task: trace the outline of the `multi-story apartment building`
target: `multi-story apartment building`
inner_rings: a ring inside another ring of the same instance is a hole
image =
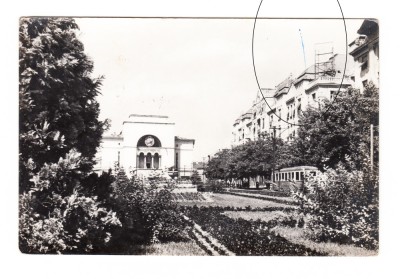
[[[271,98],[274,91],[271,89],[262,89],[263,95],[258,92],[256,98],[253,102],[252,107],[245,112],[238,118],[234,121],[233,139],[232,144],[235,145],[242,144],[246,142],[258,139],[262,134],[268,131],[268,121],[266,113],[269,109],[263,97],[268,99]]]
[[[232,145],[242,144],[248,141],[257,139],[261,134],[274,135],[288,141],[292,140],[296,135],[300,112],[310,106],[316,107],[320,105],[322,99],[333,99],[339,90],[344,90],[354,84],[353,69],[353,59],[347,59],[347,67],[344,75],[346,60],[344,54],[335,54],[324,62],[312,65],[295,77],[291,74],[273,89],[262,89],[265,101],[259,91],[251,108],[240,116],[235,122],[233,126],[233,138]]]
[[[363,21],[361,26],[357,32],[359,34],[356,39],[349,44],[350,50],[350,55],[354,58],[355,66],[354,70],[355,72],[355,88],[363,89],[367,83],[371,81],[379,88],[379,27],[377,19],[367,19]]]

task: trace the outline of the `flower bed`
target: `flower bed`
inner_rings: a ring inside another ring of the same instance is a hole
[[[302,245],[292,243],[271,231],[272,224],[260,221],[250,221],[239,218],[235,220],[223,215],[223,208],[207,207],[195,207],[189,208],[185,208],[185,214],[202,227],[202,229],[208,231],[211,235],[217,239],[231,251],[237,255],[285,255],[289,256],[314,255],[324,255],[308,248]]]

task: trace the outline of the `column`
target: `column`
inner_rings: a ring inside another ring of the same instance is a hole
[[[154,155],[151,155],[151,162],[150,169],[154,168]]]

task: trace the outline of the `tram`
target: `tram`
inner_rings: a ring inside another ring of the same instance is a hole
[[[297,166],[295,167],[283,168],[274,172],[274,179],[275,185],[272,187],[279,191],[290,192],[292,186],[298,189],[302,189],[304,186],[304,179],[306,175],[310,175],[315,176],[318,169],[312,166]]]

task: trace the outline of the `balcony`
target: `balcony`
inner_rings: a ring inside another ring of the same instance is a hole
[[[312,91],[317,87],[323,86],[326,87],[339,87],[342,82],[342,87],[343,86],[349,86],[353,84],[353,82],[351,78],[347,77],[341,78],[343,77],[335,78],[337,77],[321,76],[316,79],[310,82],[305,89],[305,92],[308,93]],[[342,79],[343,80],[343,84],[342,81]]]

